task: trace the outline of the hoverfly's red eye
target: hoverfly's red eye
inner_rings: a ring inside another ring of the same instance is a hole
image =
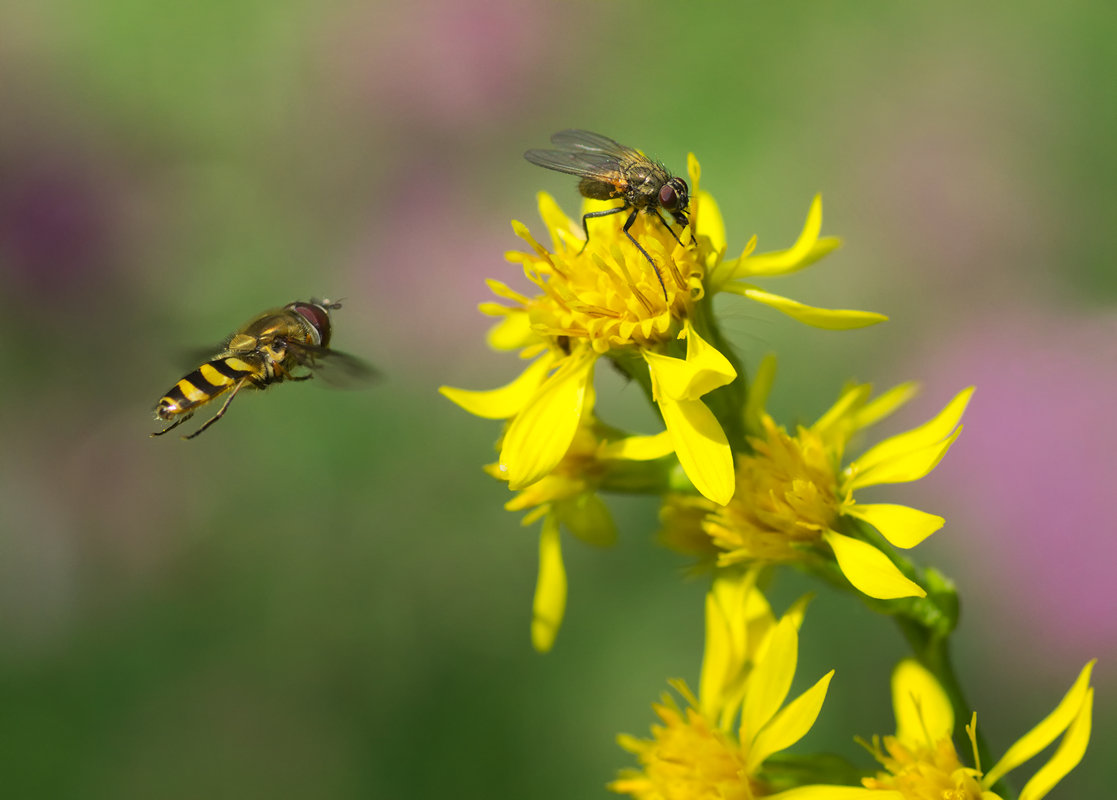
[[[321,346],[327,346],[330,336],[330,321],[327,309],[320,305],[312,303],[297,302],[292,305],[295,311],[305,318],[318,332],[321,339]]]
[[[677,207],[679,200],[676,190],[670,184],[666,184],[660,189],[659,196],[659,202],[662,207],[669,211],[673,210]]]

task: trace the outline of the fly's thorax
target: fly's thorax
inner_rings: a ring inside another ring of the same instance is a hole
[[[644,208],[655,207],[659,202],[660,189],[671,180],[671,175],[662,165],[649,161],[644,161],[626,165],[623,170],[623,175],[627,185],[625,193],[626,198],[631,205],[638,208]]]

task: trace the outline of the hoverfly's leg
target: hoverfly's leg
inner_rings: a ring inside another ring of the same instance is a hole
[[[654,261],[647,252],[630,233],[630,228],[634,223],[638,212],[637,209],[633,209],[632,213],[624,225],[622,230],[625,234],[635,246],[644,256],[652,266],[663,291],[665,301],[668,300],[667,294],[664,282],[660,273]]]
[[[185,422],[193,416],[193,411],[180,417],[173,423],[164,429],[150,434],[151,437],[154,437],[164,435]]]
[[[308,380],[314,377],[313,374],[306,374],[308,375],[299,376],[289,375],[287,380],[296,381],[303,381]]]
[[[606,216],[622,212],[628,208],[628,206],[620,206],[620,207],[587,213],[583,216],[582,221],[583,229],[586,237],[582,247],[579,251],[579,255],[583,252],[588,244],[589,236],[587,219]],[[631,218],[628,224],[631,224]]]
[[[221,407],[218,411],[212,418],[208,420],[193,433],[182,437],[185,440],[192,439],[199,435],[213,424],[224,415],[231,402],[238,392],[249,380],[251,376],[245,376],[238,381]]]

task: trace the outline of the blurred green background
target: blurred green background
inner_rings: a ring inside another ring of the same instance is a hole
[[[758,233],[761,251],[790,245],[816,191],[825,197],[824,232],[844,236],[847,246],[818,266],[768,287],[812,304],[886,311],[889,324],[847,334],[810,330],[736,297],[720,307],[748,363],[773,350],[782,358],[772,409],[785,422],[813,420],[851,376],[883,386],[918,377],[925,393],[873,437],[922,421],[965,384],[979,386],[961,440],[931,479],[883,495],[946,515],[949,524],[916,554],[957,577],[965,606],[956,644],[960,674],[997,753],[1052,709],[1087,658],[1100,657],[1094,739],[1085,761],[1052,797],[1109,797],[1117,770],[1107,752],[1117,732],[1117,601],[1112,493],[1116,475],[1117,281],[1111,250],[1117,178],[1117,14],[1107,3],[851,4],[520,3],[435,0],[401,3],[224,1],[160,6],[135,0],[49,1],[0,9],[0,353],[5,391],[0,438],[0,778],[4,798],[392,797],[608,797],[603,784],[631,759],[613,743],[617,731],[645,734],[667,677],[698,677],[704,584],[683,578],[684,561],[651,545],[657,512],[652,501],[618,499],[619,546],[603,553],[569,541],[570,608],[554,653],[538,657],[527,641],[537,533],[500,508],[508,492],[481,472],[499,429],[436,396],[440,383],[484,389],[508,381],[520,364],[484,348],[486,276],[523,285],[502,252],[515,246],[511,217],[538,229],[534,192],[545,188],[576,209],[574,181],[530,167],[519,155],[562,127],[594,128],[682,168],[693,150],[726,218],[731,250]],[[216,428],[194,442],[150,438],[152,404],[190,367],[190,351],[213,344],[260,310],[320,295],[344,298],[333,345],[374,362],[387,377],[367,393],[291,385],[239,399]],[[866,762],[851,737],[892,731],[886,676],[904,649],[897,631],[847,598],[823,594],[808,613],[797,687],[838,669],[822,719],[800,750],[834,750]],[[600,388],[613,422],[640,411],[637,394],[606,382]],[[778,609],[807,587],[792,575],[774,589]]]

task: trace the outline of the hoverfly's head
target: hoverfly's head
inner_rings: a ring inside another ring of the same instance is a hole
[[[312,299],[308,302],[293,302],[289,307],[307,320],[317,334],[319,339],[318,346],[327,347],[330,341],[331,333],[330,311],[342,307],[339,302]]]
[[[660,206],[672,215],[679,224],[686,225],[688,221],[686,216],[689,203],[689,189],[685,179],[673,177],[661,187],[658,198]]]

